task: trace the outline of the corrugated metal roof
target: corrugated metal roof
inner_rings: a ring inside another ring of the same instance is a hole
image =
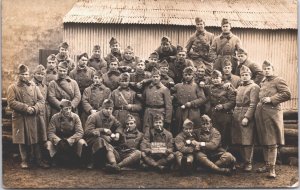
[[[172,25],[189,26],[194,25],[194,17],[202,17],[206,21],[206,26],[219,27],[221,22],[222,18],[227,18],[231,20],[233,27],[244,28],[269,29],[297,29],[297,0],[84,0],[76,3],[63,19],[63,23],[91,23],[114,24],[155,24]]]

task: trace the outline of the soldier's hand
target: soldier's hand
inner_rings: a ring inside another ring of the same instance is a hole
[[[35,110],[34,109],[33,107],[28,107],[27,110],[28,115],[29,114],[33,114]]]
[[[185,105],[186,108],[190,108],[192,104],[190,103],[192,102],[187,102]]]
[[[138,82],[136,85],[136,86],[138,89],[142,89],[143,85],[142,82]]]
[[[223,109],[223,105],[222,104],[218,104],[215,108],[217,110],[222,110]]]
[[[133,106],[132,104],[128,104],[124,106],[126,110],[131,110]]]
[[[263,99],[262,97],[262,102],[265,103],[270,103],[271,102],[271,98],[269,97],[264,97]]]
[[[75,139],[69,138],[67,139],[66,139],[70,146],[71,145],[72,146],[75,141]]]
[[[97,112],[98,111],[93,109],[89,112],[92,114]]]
[[[247,126],[248,124],[248,119],[246,118],[245,117],[242,121],[242,126]]]
[[[202,80],[199,84],[200,87],[204,88],[205,86],[205,84]]]
[[[100,134],[99,130],[96,130],[92,132],[94,136],[100,136]]]
[[[231,83],[227,82],[228,83],[224,83],[223,87],[226,89],[228,89],[231,85]]]
[[[201,149],[199,144],[198,146],[197,144],[197,146],[195,146],[195,150],[199,151]]]
[[[104,128],[104,133],[108,134],[106,135],[111,135],[112,133],[110,129],[108,129]]]

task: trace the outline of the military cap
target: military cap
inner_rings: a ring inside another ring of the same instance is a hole
[[[221,22],[221,26],[223,26],[225,24],[230,24],[229,20],[225,18],[223,18]]]
[[[68,69],[68,62],[66,61],[61,61],[63,62],[59,62],[58,67],[60,67],[64,69]]]
[[[118,42],[116,38],[112,37],[110,41],[109,42],[110,45],[117,44]]]
[[[163,36],[161,40],[161,43],[165,43],[170,42],[171,44],[171,41],[169,37],[167,36]]]
[[[60,108],[68,107],[72,107],[71,101],[66,99],[62,99],[60,103]]]
[[[56,55],[54,54],[52,54],[47,57],[47,61],[53,61],[57,62]]]
[[[211,118],[207,115],[205,115],[205,114],[201,116],[201,123],[211,122]]]
[[[24,64],[20,64],[18,67],[18,74],[22,74],[26,72],[29,72],[29,68],[25,65]]]
[[[158,121],[164,121],[164,116],[160,114],[156,114],[153,119],[153,122]]]
[[[134,118],[135,117],[130,114],[128,114],[126,120],[125,124],[126,123],[128,123],[130,121],[134,121],[135,123],[136,119]]]
[[[193,127],[194,125],[194,124],[191,120],[187,118],[184,122],[183,124],[183,128],[188,127]]]
[[[223,62],[223,67],[228,66],[232,66],[232,64],[230,60],[229,59],[225,59]]]
[[[125,50],[123,51],[126,52],[133,52],[133,48],[131,46],[127,46]]]
[[[112,56],[110,60],[110,62],[115,62],[119,63],[119,60],[116,58],[118,57]]]
[[[179,45],[177,45],[177,53],[182,52],[187,52],[186,49]]]
[[[87,53],[83,53],[79,55],[78,54],[78,59],[79,61],[82,57],[86,57],[88,60],[88,54]]]
[[[165,60],[163,60],[163,61],[159,63],[159,68],[162,67],[169,67],[169,65],[167,61]]]
[[[252,73],[250,69],[248,69],[250,68],[244,65],[242,65],[242,67],[240,69],[240,75],[244,73],[250,73],[251,74]]]
[[[97,50],[101,50],[101,49],[100,45],[94,45],[93,50],[93,51]]]
[[[62,47],[65,49],[68,49],[69,45],[67,42],[64,42],[60,44],[59,47],[59,48]]]
[[[221,72],[217,70],[213,70],[211,74],[211,78],[215,78],[222,77],[222,73]]]
[[[203,19],[199,17],[196,17],[195,20],[196,25],[197,24],[201,22],[202,22],[204,23]]]
[[[183,73],[193,74],[194,72],[194,68],[190,66],[186,67],[183,71]]]
[[[248,55],[247,51],[244,49],[241,48],[237,50],[237,54],[243,54]]]
[[[100,77],[101,79],[103,74],[101,71],[101,70],[96,70],[93,75],[96,76]]]
[[[154,67],[151,74],[153,75],[151,76],[157,75],[161,75],[161,72],[155,67]]]
[[[154,52],[150,54],[149,58],[157,58],[158,59],[159,58],[159,54],[155,51]]]
[[[202,65],[196,66],[197,70],[204,69],[202,70],[206,70],[206,66],[204,64],[200,64]]]
[[[274,69],[274,67],[269,61],[265,60],[262,65],[262,68],[272,66]]]
[[[105,99],[102,104],[102,108],[105,108],[114,107],[114,104],[112,100],[110,99]]]
[[[119,81],[124,82],[129,82],[130,80],[130,74],[127,72],[125,72],[121,74],[119,80]]]
[[[39,65],[36,67],[35,68],[33,72],[34,73],[39,73],[37,72],[44,73],[45,73],[45,67],[43,65]]]

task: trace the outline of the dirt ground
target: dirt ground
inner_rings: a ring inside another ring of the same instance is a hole
[[[275,180],[265,178],[265,174],[258,174],[254,172],[249,173],[245,173],[238,171],[231,176],[225,176],[217,174],[213,174],[207,171],[199,171],[191,176],[185,177],[180,176],[176,170],[168,173],[162,174],[151,171],[123,171],[118,174],[108,174],[101,169],[87,170],[88,169],[57,168],[43,169],[34,167],[29,170],[22,170],[19,165],[20,163],[19,159],[11,156],[4,156],[3,163],[3,187],[6,188],[228,188],[232,187],[237,188],[270,188],[275,187],[279,188],[288,187],[297,182],[298,176],[298,166],[280,165],[276,168],[278,176]],[[262,163],[254,163],[254,169],[262,165]]]

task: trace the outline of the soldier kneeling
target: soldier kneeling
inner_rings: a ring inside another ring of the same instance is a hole
[[[81,157],[83,147],[87,148],[87,143],[82,139],[83,135],[83,130],[81,122],[78,115],[71,112],[72,108],[71,101],[63,99],[60,105],[61,109],[60,112],[53,115],[50,121],[48,131],[48,137],[49,141],[46,142],[46,148],[49,150],[50,156],[53,160],[53,166],[57,163],[69,164],[70,163],[78,163]]]
[[[145,163],[143,166],[146,167],[150,166],[160,171],[164,170],[171,165],[175,157],[174,158],[173,149],[173,139],[172,135],[168,130],[164,129],[163,124],[164,119],[162,115],[157,114],[154,118],[153,125],[153,127],[149,128],[145,133],[143,140],[141,144],[142,158]]]
[[[201,125],[200,129],[195,130],[195,131],[197,138],[197,142],[193,142],[197,145],[195,146],[200,146],[200,151],[197,153],[196,158],[199,163],[205,166],[218,173],[225,174],[230,174],[234,166],[236,160],[234,156],[221,147],[221,136],[218,130],[212,127],[212,123],[210,118],[206,115],[201,116]],[[226,168],[222,168],[226,166],[228,167]]]

